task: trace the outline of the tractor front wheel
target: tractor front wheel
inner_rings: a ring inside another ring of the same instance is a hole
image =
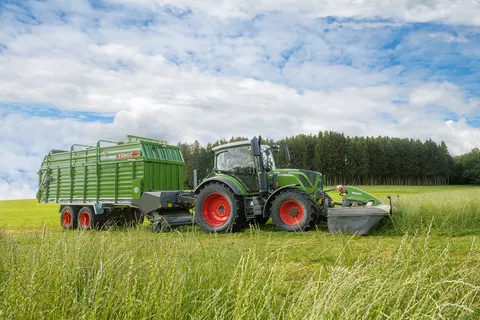
[[[219,233],[239,231],[246,227],[246,221],[243,209],[242,202],[228,187],[221,183],[211,183],[201,189],[196,199],[195,206],[195,218],[197,223],[205,232],[210,233],[215,232]]]
[[[310,196],[301,190],[291,189],[287,189],[279,194],[272,202],[271,211],[272,222],[278,230],[294,232],[303,231],[307,230],[315,225],[317,217],[317,209],[315,203]]]

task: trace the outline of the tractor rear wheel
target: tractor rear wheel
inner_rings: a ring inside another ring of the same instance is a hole
[[[77,217],[78,213],[76,209],[74,207],[66,206],[62,209],[60,217],[61,226],[65,229],[76,229],[77,227]]]
[[[271,210],[272,222],[278,230],[293,232],[305,231],[314,227],[317,219],[317,207],[314,200],[307,194],[301,190],[293,189],[287,189],[276,196],[272,203]]]
[[[215,232],[219,233],[232,232],[243,230],[246,226],[246,219],[243,210],[243,203],[228,187],[221,183],[210,183],[200,190],[195,202],[195,218],[197,223],[205,232],[210,233]]]

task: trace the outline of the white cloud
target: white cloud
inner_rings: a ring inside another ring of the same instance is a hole
[[[473,0],[465,0],[461,1],[451,0],[331,0],[318,1],[312,0],[261,0],[257,1],[245,0],[226,1],[210,0],[197,1],[193,0],[171,0],[167,1],[157,0],[108,0],[112,3],[136,6],[143,5],[151,10],[155,10],[164,5],[174,5],[182,9],[191,8],[195,10],[201,10],[211,15],[222,18],[236,17],[245,18],[250,18],[261,12],[270,11],[298,12],[305,13],[314,18],[331,16],[342,17],[379,17],[400,19],[409,22],[424,22],[433,21],[462,24],[480,25],[480,2]]]
[[[0,199],[21,198],[33,198],[36,193],[36,186],[38,182],[36,173],[39,169],[44,156],[52,149],[63,149],[68,150],[72,143],[88,143],[92,144],[103,134],[113,136],[109,132],[110,125],[103,125],[99,123],[84,123],[70,119],[56,120],[45,118],[29,116],[17,113],[0,114],[0,146],[3,150],[0,163]]]
[[[464,92],[459,87],[449,83],[429,83],[418,88],[413,91],[410,96],[410,100],[413,105],[424,106],[429,106],[442,107],[449,111],[453,112],[457,115],[468,115],[473,111],[478,111],[480,107],[480,102],[478,98],[467,98]]]
[[[450,130],[446,132],[446,135],[450,135],[451,138],[457,139],[457,143],[451,146],[449,150],[455,154],[463,154],[466,150],[470,151],[474,148],[480,148],[480,130],[477,128],[473,128],[469,126],[464,118],[462,118],[458,121],[450,120],[446,121],[446,125]]]
[[[0,179],[0,200],[21,199],[26,199],[35,198],[36,192],[34,185],[21,180],[10,183],[4,180]]]

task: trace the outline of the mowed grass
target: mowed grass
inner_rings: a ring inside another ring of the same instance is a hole
[[[37,199],[30,199],[26,200],[10,200],[0,201],[0,228],[3,227],[10,230],[14,229],[21,230],[42,228],[45,223],[51,228],[60,228],[60,218],[59,209],[60,205],[52,203],[46,204],[37,203]]]
[[[0,296],[0,319],[97,319],[415,319],[480,319],[480,249],[477,238],[480,228],[478,197],[480,188],[430,187],[361,187],[380,197],[392,194],[395,200],[395,214],[369,236],[353,236],[331,235],[324,228],[304,233],[277,232],[268,224],[260,229],[251,228],[242,233],[230,234],[205,234],[197,227],[183,227],[173,232],[152,234],[149,222],[135,229],[116,229],[86,232],[60,230],[58,205],[38,205],[32,200],[0,202]],[[465,233],[457,233],[466,226],[471,226]]]

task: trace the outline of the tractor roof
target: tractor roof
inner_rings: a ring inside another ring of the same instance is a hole
[[[223,149],[227,149],[228,148],[242,146],[246,145],[250,145],[251,143],[251,141],[249,140],[245,140],[243,141],[239,141],[226,144],[214,147],[212,150],[215,151]]]

